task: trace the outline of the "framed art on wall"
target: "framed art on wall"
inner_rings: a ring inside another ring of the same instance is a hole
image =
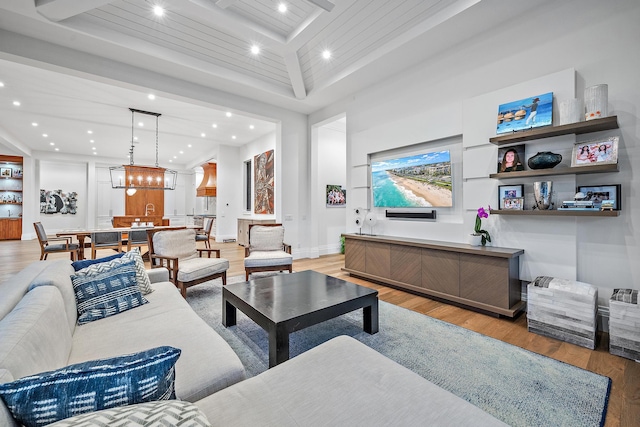
[[[346,207],[346,190],[339,185],[326,185],[326,207]]]
[[[607,205],[612,205],[613,210],[621,210],[621,184],[613,184],[611,185],[583,186],[577,186],[577,193],[583,193],[585,197],[581,200],[588,201],[592,201],[595,208],[599,209],[604,201],[608,201]]]
[[[505,209],[505,199],[522,198],[524,197],[524,187],[523,183],[518,185],[499,185],[498,187],[499,209],[501,210]],[[518,209],[523,209],[524,204],[522,200],[521,206],[523,206]]]
[[[616,135],[602,140],[591,141],[576,143],[573,148],[571,166],[574,167],[586,166],[602,164],[616,164],[618,160],[618,143],[619,139]]]

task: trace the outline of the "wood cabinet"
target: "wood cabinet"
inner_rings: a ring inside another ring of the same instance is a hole
[[[14,156],[0,155],[0,240],[19,240],[22,236],[22,218],[23,184],[23,158],[19,156]]]
[[[502,316],[513,317],[524,308],[524,303],[520,300],[521,288],[519,277],[519,256],[525,252],[521,249],[486,247],[477,247],[464,244],[384,236],[369,236],[354,234],[345,234],[345,266],[343,270],[355,275],[380,282],[419,294],[452,302]]]
[[[144,223],[152,222],[156,226],[170,226],[170,219],[163,219],[162,216],[126,215],[124,216],[113,216],[113,227],[118,228],[129,228],[133,222],[146,222]]]
[[[616,116],[612,116],[593,120],[557,126],[543,127],[516,133],[498,136],[490,138],[491,143],[499,146],[521,142],[532,141],[568,134],[583,134],[615,129],[619,127]],[[497,179],[508,179],[532,177],[540,177],[556,175],[570,175],[618,172],[618,164],[603,164],[601,165],[544,169],[496,173],[490,174],[490,178]],[[491,210],[490,214],[513,215],[542,215],[565,216],[588,216],[615,217],[619,216],[620,211],[593,211],[549,210]]]
[[[254,224],[271,224],[275,223],[275,220],[247,219],[243,218],[238,218],[237,223],[237,240],[238,244],[246,247],[249,243],[249,225]]]
[[[20,240],[22,233],[22,218],[0,218],[0,240]]]

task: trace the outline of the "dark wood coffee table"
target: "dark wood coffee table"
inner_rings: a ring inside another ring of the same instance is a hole
[[[222,322],[225,327],[236,325],[236,308],[239,309],[266,331],[269,338],[269,364],[270,368],[289,359],[289,334],[363,307],[363,330],[370,334],[378,333],[378,291],[351,283],[313,271],[304,271],[295,273],[278,275],[224,286],[222,294]]]

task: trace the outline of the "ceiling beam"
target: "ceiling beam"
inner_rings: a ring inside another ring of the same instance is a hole
[[[309,2],[327,11],[327,12],[331,12],[331,11],[335,5],[336,4],[334,4],[327,0],[306,0]]]
[[[225,9],[230,6],[237,2],[237,0],[217,0],[216,5],[221,8],[224,9]]]
[[[284,53],[284,59],[291,82],[294,93],[297,99],[305,99],[307,95],[299,60],[297,53],[295,51]]]
[[[56,22],[75,16],[93,9],[101,7],[113,1],[114,0],[84,0],[80,1],[74,0],[36,0],[36,11],[41,15],[51,21]]]

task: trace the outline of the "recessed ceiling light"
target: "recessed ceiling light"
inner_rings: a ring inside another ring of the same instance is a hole
[[[92,130],[88,130],[87,132],[88,134],[92,134],[94,132]]]
[[[173,156],[174,159],[177,159],[177,156]]]
[[[50,145],[53,146],[55,145],[55,142],[50,142]]]
[[[213,129],[214,128],[217,128],[217,124],[213,123],[215,124],[212,124]]]
[[[278,11],[281,13],[286,13],[287,9],[287,7],[285,3],[280,3],[278,6]]]
[[[260,49],[259,46],[255,45],[252,45],[251,48],[251,53],[255,55],[259,54],[260,53]]]
[[[324,50],[322,53],[322,57],[325,59],[330,59],[331,57],[331,52],[328,50]]]
[[[47,136],[48,138],[48,134],[44,133],[41,135],[46,138]]]
[[[145,126],[144,125],[144,123],[142,122],[138,122],[138,126],[141,127]]]
[[[188,148],[191,148],[193,146],[190,144],[188,144]]]
[[[172,159],[169,159],[169,162],[172,163]]]
[[[19,106],[22,104],[18,101],[13,101],[13,105],[15,106]]]
[[[37,127],[38,125],[38,123],[34,122],[31,123],[33,127]]]
[[[180,150],[179,153],[180,154],[184,154],[184,151]]]
[[[4,87],[4,83],[0,81],[0,87]]]
[[[57,147],[53,150],[58,151],[59,151],[59,147],[58,149]]]
[[[234,135],[232,135],[232,139],[234,139],[235,141],[236,137],[235,135]]]
[[[149,94],[148,97],[148,99],[152,100],[156,100],[154,99],[156,98],[154,94]]]
[[[201,137],[206,137],[206,134],[205,133],[201,133]]]
[[[97,155],[97,152],[93,152],[93,155]]]
[[[95,142],[92,138],[90,141],[90,143],[94,143]]]
[[[92,150],[96,150],[96,147],[92,147]]]
[[[135,135],[133,139],[137,141],[138,139],[137,135],[136,137]]]
[[[252,131],[255,127],[252,123],[249,127]]]
[[[230,112],[226,112],[226,117],[232,117],[232,113]]]
[[[163,16],[165,11],[161,6],[156,5],[155,7],[154,5],[153,11],[156,16]]]

